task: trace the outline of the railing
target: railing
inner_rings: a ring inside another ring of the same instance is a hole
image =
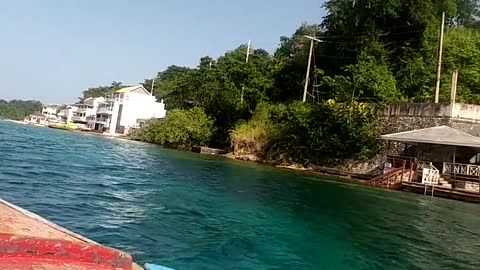
[[[112,113],[113,111],[113,107],[99,107],[98,109],[98,113]]]
[[[411,165],[415,165],[417,163],[417,159],[413,157],[403,156],[396,156],[388,155],[387,158],[387,160],[391,162],[393,166],[394,167],[398,167],[403,166],[404,161],[405,163],[406,168],[411,167]]]
[[[443,175],[449,175],[450,181],[452,184],[452,188],[462,190],[473,192],[480,192],[480,165],[444,162],[443,167]]]
[[[440,177],[440,173],[438,169],[431,163],[430,163],[426,166],[429,166],[422,169],[422,184],[429,185],[437,185]]]
[[[408,179],[404,180],[410,182],[414,179],[415,179],[416,175],[415,171],[418,165],[417,159],[413,157],[405,156],[394,156],[388,155],[387,157],[387,161],[391,163],[392,168],[399,168],[403,167],[406,171],[410,171],[408,175]],[[387,172],[386,170],[385,173]]]
[[[427,195],[428,188],[430,185],[431,189],[431,194],[432,198],[434,196],[435,186],[439,185],[440,173],[438,169],[430,162],[430,163],[425,164],[428,166],[425,168],[423,168],[422,175],[422,184],[424,184],[424,195]]]
[[[443,165],[443,174],[455,174],[459,175],[470,176],[480,178],[480,166],[478,165],[463,164],[457,163],[454,164],[449,162],[444,162]]]
[[[86,117],[84,116],[72,116],[72,121],[81,121],[86,122]]]
[[[423,169],[428,168],[426,169],[430,169],[432,164],[431,162],[425,161],[418,161],[417,164],[417,171],[423,172]]]
[[[407,169],[406,168],[407,161],[404,160],[401,167],[394,168],[383,174],[373,178],[371,180],[367,181],[367,185],[389,189],[395,189],[400,188],[403,181],[410,181],[411,177],[414,172],[413,168],[414,164],[413,162],[409,164],[411,168]],[[408,175],[408,179],[404,178]]]
[[[109,122],[108,119],[102,118],[97,118],[95,121],[96,123],[105,124]]]
[[[388,190],[391,185],[393,185],[403,182],[404,168],[396,168],[391,170],[384,174],[378,176],[368,181],[368,185],[382,187],[386,187]]]
[[[105,101],[110,103],[117,102],[123,102],[124,99],[122,98],[106,98]]]

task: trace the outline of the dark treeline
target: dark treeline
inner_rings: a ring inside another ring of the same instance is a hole
[[[4,100],[0,100],[0,118],[4,118],[16,120],[23,120],[27,116],[42,109],[42,104],[38,101],[34,101],[30,100],[26,101],[20,100],[14,100],[8,101]]]

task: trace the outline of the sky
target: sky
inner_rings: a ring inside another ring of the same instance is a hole
[[[17,0],[13,1],[1,0],[0,15],[0,99],[33,99],[48,103],[74,103],[84,89],[101,85],[108,85],[113,81],[120,81],[127,85],[135,85],[147,78],[151,78],[170,65],[195,67],[202,56],[217,57],[251,40],[254,48],[262,48],[273,53],[278,46],[280,36],[290,36],[303,23],[320,23],[325,13],[321,7],[323,0],[182,0]]]

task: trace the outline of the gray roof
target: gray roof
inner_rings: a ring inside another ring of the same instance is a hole
[[[39,117],[43,117],[46,118],[46,116],[40,112],[35,112],[32,114],[31,115]]]
[[[424,129],[402,132],[380,136],[385,140],[402,142],[415,144],[419,143],[432,144],[444,145],[461,146],[469,147],[480,148],[480,138],[447,126],[441,126],[437,127],[433,127]]]

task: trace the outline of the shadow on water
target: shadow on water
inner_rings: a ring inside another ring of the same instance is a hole
[[[99,242],[130,252],[141,262],[158,263],[181,269],[480,269],[480,262],[477,258],[480,251],[480,218],[477,205],[396,192],[390,192],[310,177],[251,163],[240,162],[163,149],[157,146],[0,122],[0,196]]]

